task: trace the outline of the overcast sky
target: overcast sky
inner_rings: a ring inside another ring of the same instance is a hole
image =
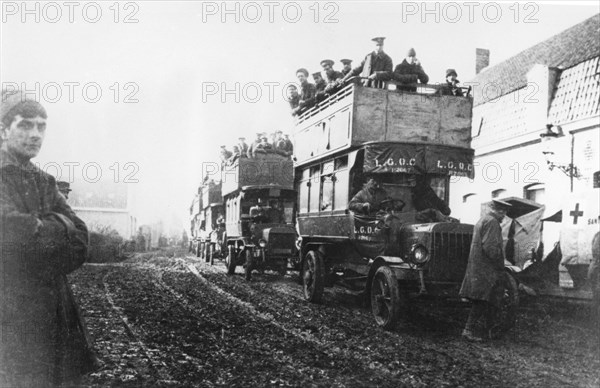
[[[432,82],[443,82],[445,68],[454,67],[463,83],[474,77],[475,47],[491,50],[491,64],[499,62],[598,13],[598,2],[426,3],[426,13],[422,2],[283,2],[227,2],[227,14],[220,2],[166,1],[107,2],[73,2],[72,6],[64,3],[28,2],[26,11],[20,2],[4,2],[2,6],[0,77],[4,87],[23,84],[28,89],[35,89],[38,83],[39,97],[49,112],[49,128],[44,146],[37,160],[42,166],[59,165],[64,179],[69,175],[68,162],[73,163],[74,180],[83,179],[83,166],[92,163],[113,180],[118,163],[120,183],[128,177],[140,182],[128,183],[136,194],[138,223],[151,222],[162,216],[167,222],[176,214],[186,226],[189,204],[200,181],[202,162],[217,162],[219,145],[233,143],[240,134],[252,139],[256,131],[292,130],[293,124],[288,105],[282,98],[284,84],[295,81],[295,69],[305,66],[311,73],[320,70],[319,61],[329,57],[336,61],[335,69],[341,69],[340,58],[351,58],[356,66],[372,48],[371,37],[386,36],[385,50],[397,65],[412,46]],[[90,166],[86,179],[93,180],[96,169]]]

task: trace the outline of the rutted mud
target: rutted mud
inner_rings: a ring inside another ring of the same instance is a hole
[[[191,256],[165,257],[158,253],[139,255],[121,264],[86,266],[72,275],[72,281],[104,368],[84,379],[87,386],[261,386],[385,387],[412,386],[535,386],[540,387],[597,386],[600,357],[598,353],[598,326],[588,318],[585,307],[530,300],[520,309],[517,327],[503,339],[481,344],[466,343],[459,336],[468,311],[465,305],[440,301],[421,300],[411,306],[401,324],[392,331],[384,331],[376,327],[369,310],[360,298],[341,289],[326,289],[322,306],[304,301],[297,274],[292,273],[282,277],[274,272],[256,273],[252,282],[245,281],[240,267],[234,276],[227,276],[224,265],[218,261],[212,267]]]

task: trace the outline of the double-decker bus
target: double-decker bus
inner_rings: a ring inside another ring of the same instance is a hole
[[[409,297],[418,295],[451,296],[456,297],[465,273],[474,226],[461,223],[448,216],[449,181],[452,176],[473,176],[473,150],[470,146],[471,132],[472,98],[442,95],[436,85],[418,85],[417,93],[402,91],[392,82],[385,82],[381,88],[366,87],[356,81],[300,115],[295,126],[295,188],[298,194],[297,224],[301,241],[296,265],[300,270],[305,298],[312,302],[321,302],[325,287],[340,284],[368,297],[376,323],[385,328],[394,327]],[[367,207],[351,209],[355,197],[371,179],[380,183],[387,196],[385,200]],[[507,282],[507,298],[514,301],[517,292],[515,282]]]

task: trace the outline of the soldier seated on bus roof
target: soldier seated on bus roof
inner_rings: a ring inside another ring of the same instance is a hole
[[[429,77],[424,71],[419,61],[416,57],[416,52],[414,48],[410,48],[407,53],[407,56],[402,63],[398,64],[394,70],[393,79],[399,83],[404,84],[416,84],[418,80],[420,83],[425,84],[429,81]],[[396,90],[403,91],[416,92],[416,86],[402,86],[398,85]]]
[[[325,88],[327,87],[327,83],[326,82],[323,78],[321,72],[316,72],[312,74],[312,75],[315,82],[316,96],[316,102],[319,102],[325,99]]]
[[[252,157],[256,158],[259,154],[265,154],[274,152],[272,145],[268,142],[268,137],[264,134],[261,138],[261,142],[259,143],[253,148]]]
[[[387,200],[391,199],[386,190],[381,185],[381,178],[375,176],[371,176],[360,191],[351,199],[348,205],[348,209],[354,211],[355,213],[367,215],[372,215],[382,210],[381,203]]]
[[[341,59],[340,62],[342,63],[343,67],[341,71],[342,77],[345,77],[348,73],[352,71],[352,65],[351,67],[352,61],[351,59]]]
[[[276,153],[283,156],[291,156],[292,154],[291,150],[292,151],[289,147],[288,143],[284,138],[281,130],[277,130],[274,135],[275,135],[274,141],[273,144],[273,148]]]
[[[334,61],[329,59],[325,59],[320,62],[326,75],[327,80],[327,84],[325,88],[325,92],[327,95],[331,95],[338,91],[341,87],[344,75],[340,72],[333,69]]]

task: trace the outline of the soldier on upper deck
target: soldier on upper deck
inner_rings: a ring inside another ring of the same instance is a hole
[[[220,151],[220,157],[222,164],[226,164],[229,159],[233,155],[232,152],[226,149],[226,145],[222,145]]]
[[[265,134],[261,138],[261,142],[259,143],[253,148],[252,153],[252,157],[257,157],[258,154],[263,154],[270,153],[274,151],[272,145],[268,142],[268,138]]]
[[[311,106],[314,102],[316,91],[315,85],[309,82],[308,81],[308,70],[301,68],[296,71],[296,75],[300,83],[301,88],[299,104],[300,111],[306,109]]]
[[[377,37],[372,39],[375,43],[375,47],[374,51],[368,54],[358,67],[355,68],[344,77],[344,81],[345,81],[354,76],[360,76],[369,79],[364,82],[365,86],[381,87],[382,83],[377,81],[385,81],[391,78],[393,67],[392,59],[383,51],[384,37]]]
[[[286,141],[283,137],[282,131],[278,129],[275,133],[275,137],[273,143],[273,148],[275,151],[277,153],[284,156],[291,156],[291,150],[288,149],[288,145]]]
[[[245,157],[247,156],[248,146],[246,142],[245,141],[245,137],[239,137],[238,139],[238,143],[233,146],[233,152],[234,156],[241,157]]]
[[[410,48],[407,53],[407,56],[394,70],[393,78],[400,83],[405,84],[416,84],[418,80],[420,83],[425,84],[429,81],[429,77],[424,71],[419,61],[416,57],[416,52],[414,48]],[[416,86],[398,86],[398,90],[413,92],[417,90]]]
[[[327,80],[327,85],[325,88],[325,92],[328,94],[334,94],[339,88],[341,84],[341,80],[343,79],[344,75],[340,72],[333,69],[334,61],[329,59],[327,59],[320,62],[322,67],[325,72]]]
[[[262,133],[256,133],[256,137],[252,144],[249,146],[246,153],[248,158],[252,158],[254,149],[256,148],[261,141]]]
[[[289,138],[289,134],[284,134],[285,149],[290,156],[293,155],[294,148],[293,145],[292,141]]]
[[[452,69],[446,69],[446,83],[441,90],[442,95],[464,96],[461,88],[458,86],[459,82],[457,79],[457,74],[456,70]]]
[[[327,86],[327,82],[323,79],[321,72],[316,72],[312,74],[312,75],[315,82],[316,94],[315,98],[315,102],[317,103],[325,99],[326,95],[325,90]]]
[[[299,109],[300,95],[296,86],[294,85],[289,85],[288,88],[288,93],[287,100],[290,105],[291,110],[291,114],[294,116],[298,114]]]
[[[348,73],[352,71],[352,66],[351,68],[352,60],[348,59],[342,59],[339,61],[343,64],[343,68],[341,71],[342,76],[345,77]]]

